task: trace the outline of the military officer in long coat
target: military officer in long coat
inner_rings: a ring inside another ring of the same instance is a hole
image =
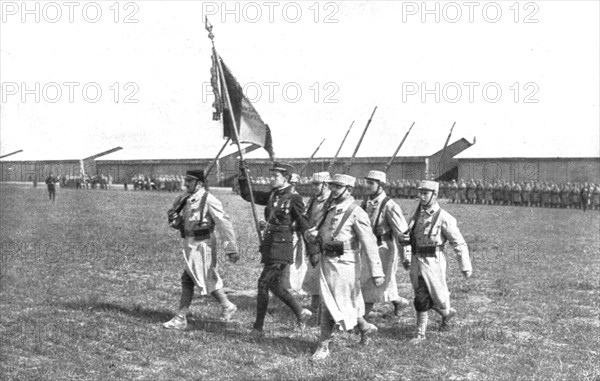
[[[378,249],[386,281],[383,287],[376,287],[372,281],[368,266],[368,256],[362,255],[361,289],[365,303],[365,317],[368,317],[375,303],[392,303],[395,316],[399,316],[401,310],[409,305],[408,300],[399,296],[396,275],[399,263],[403,263],[407,270],[410,262],[406,253],[408,245],[400,246],[397,238],[407,230],[407,225],[400,207],[397,203],[387,196],[383,188],[387,180],[384,172],[372,170],[365,178],[367,191],[369,195],[367,200],[363,201],[362,206],[369,217],[373,232],[377,239]]]
[[[367,322],[364,317],[364,303],[360,285],[361,271],[361,254],[366,256],[372,282],[379,287],[384,284],[385,278],[377,246],[377,240],[372,231],[369,218],[365,211],[356,205],[352,192],[355,181],[354,177],[338,173],[329,181],[331,192],[331,203],[320,222],[306,234],[307,239],[319,242],[322,248],[318,264],[320,273],[319,279],[322,308],[320,323],[321,329],[318,347],[312,357],[313,360],[324,360],[329,354],[329,345],[336,324],[343,330],[349,330],[357,326],[361,333],[361,342],[365,343],[368,336],[377,331],[377,327]]]

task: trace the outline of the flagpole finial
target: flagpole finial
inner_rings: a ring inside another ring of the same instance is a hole
[[[205,18],[205,29],[209,32],[208,36],[209,38],[213,43],[214,45],[214,34],[212,33],[213,25],[208,21],[208,17],[206,15]]]

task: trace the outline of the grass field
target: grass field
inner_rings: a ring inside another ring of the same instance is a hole
[[[255,314],[255,290],[260,268],[249,203],[226,191],[214,190],[232,217],[244,258],[234,265],[222,260],[221,272],[231,299],[240,308],[233,321],[224,325],[213,320],[220,308],[211,298],[194,297],[189,330],[180,333],[163,330],[160,324],[171,318],[179,298],[182,263],[178,233],[166,226],[166,212],[175,197],[173,193],[58,189],[56,203],[49,202],[44,188],[2,183],[0,212],[1,350],[1,380],[248,380],[271,379],[298,380],[600,380],[600,212],[591,211],[441,204],[456,217],[470,247],[474,265],[474,277],[463,281],[456,263],[450,260],[448,274],[453,303],[459,314],[451,332],[437,333],[439,318],[431,313],[428,340],[420,345],[409,344],[415,321],[414,309],[406,309],[399,320],[391,317],[391,305],[377,305],[373,321],[381,330],[370,346],[360,346],[356,335],[343,334],[335,341],[331,358],[315,366],[309,360],[319,331],[315,323],[302,333],[295,328],[292,313],[281,303],[272,298],[264,340],[257,344],[247,335]],[[413,299],[407,273],[400,269],[398,279],[401,295]],[[406,215],[415,210],[415,201],[400,201]]]

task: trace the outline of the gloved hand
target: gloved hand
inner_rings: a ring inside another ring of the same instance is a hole
[[[372,278],[374,283],[376,287],[382,287],[385,282],[385,277],[383,276],[379,277],[374,277]]]
[[[265,230],[266,226],[267,228],[267,223],[266,221],[261,219],[258,224],[259,224],[259,228],[261,231]]]
[[[239,253],[235,252],[232,252],[227,254],[230,262],[235,263],[239,261],[240,257]]]
[[[472,273],[472,271],[462,271],[463,276],[467,279],[471,277]]]
[[[316,267],[319,262],[319,254],[311,254],[309,258],[310,262],[313,267]]]

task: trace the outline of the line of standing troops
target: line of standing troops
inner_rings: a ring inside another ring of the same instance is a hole
[[[178,175],[145,176],[141,174],[132,177],[131,182],[135,191],[142,190],[155,190],[173,192],[178,192],[184,189],[184,176]],[[128,183],[127,180],[124,184],[124,189],[128,191]]]
[[[537,207],[564,208],[582,209],[584,212],[588,209],[600,210],[600,184],[588,183],[563,183],[532,181],[534,182],[513,182],[499,180],[493,182],[478,180],[467,181],[463,179],[448,181],[440,181],[439,186],[439,199],[447,199],[452,203],[492,205],[507,205]],[[419,180],[392,180],[386,187],[387,194],[393,198],[415,199],[418,195]],[[355,198],[360,199],[367,197],[368,193],[365,180],[357,179],[353,194]],[[310,196],[310,178],[299,178],[296,188],[302,196]],[[258,190],[269,186],[264,178],[257,178],[253,180]]]
[[[386,184],[386,174],[379,171],[372,171],[363,179],[369,196],[359,207],[352,194],[356,183],[355,177],[343,174],[315,173],[311,180],[312,194],[307,206],[291,183],[298,180],[293,167],[283,163],[274,163],[270,180],[270,189],[254,189],[253,197],[256,204],[266,206],[259,249],[263,270],[258,281],[256,319],[250,334],[258,340],[263,336],[263,329],[270,293],[281,299],[295,314],[298,325],[303,328],[314,312],[320,311],[319,321],[321,332],[312,360],[319,361],[328,357],[330,343],[338,330],[348,331],[358,328],[364,345],[378,329],[366,319],[376,303],[392,303],[396,317],[410,303],[398,294],[395,276],[400,263],[409,273],[414,292],[414,306],[417,313],[416,335],[411,342],[418,343],[424,341],[428,322],[428,311],[432,309],[442,316],[440,330],[446,330],[456,310],[451,307],[446,278],[446,258],[443,250],[446,242],[450,243],[464,277],[470,277],[472,269],[467,246],[457,226],[456,220],[436,203],[440,185],[432,181],[420,181],[418,188],[419,205],[408,224],[404,218],[399,205],[389,198],[383,188]],[[182,296],[179,313],[163,327],[181,329],[188,325],[185,318],[195,283],[203,293],[209,292],[222,304],[222,317],[229,319],[236,309],[219,291],[222,287],[214,255],[214,227],[229,230],[226,236],[227,255],[239,259],[233,244],[235,240],[228,217],[222,210],[220,201],[206,197],[202,190],[203,174],[197,175],[195,181],[191,175],[186,177],[189,198],[179,198],[168,213],[171,226],[179,226],[184,242],[184,254],[187,266],[182,277]],[[240,163],[239,192],[245,200],[250,201],[249,177],[246,162]],[[311,308],[303,308],[289,290],[302,290],[312,295]],[[178,224],[178,209],[182,211],[182,222]],[[205,280],[218,279],[217,285]]]

